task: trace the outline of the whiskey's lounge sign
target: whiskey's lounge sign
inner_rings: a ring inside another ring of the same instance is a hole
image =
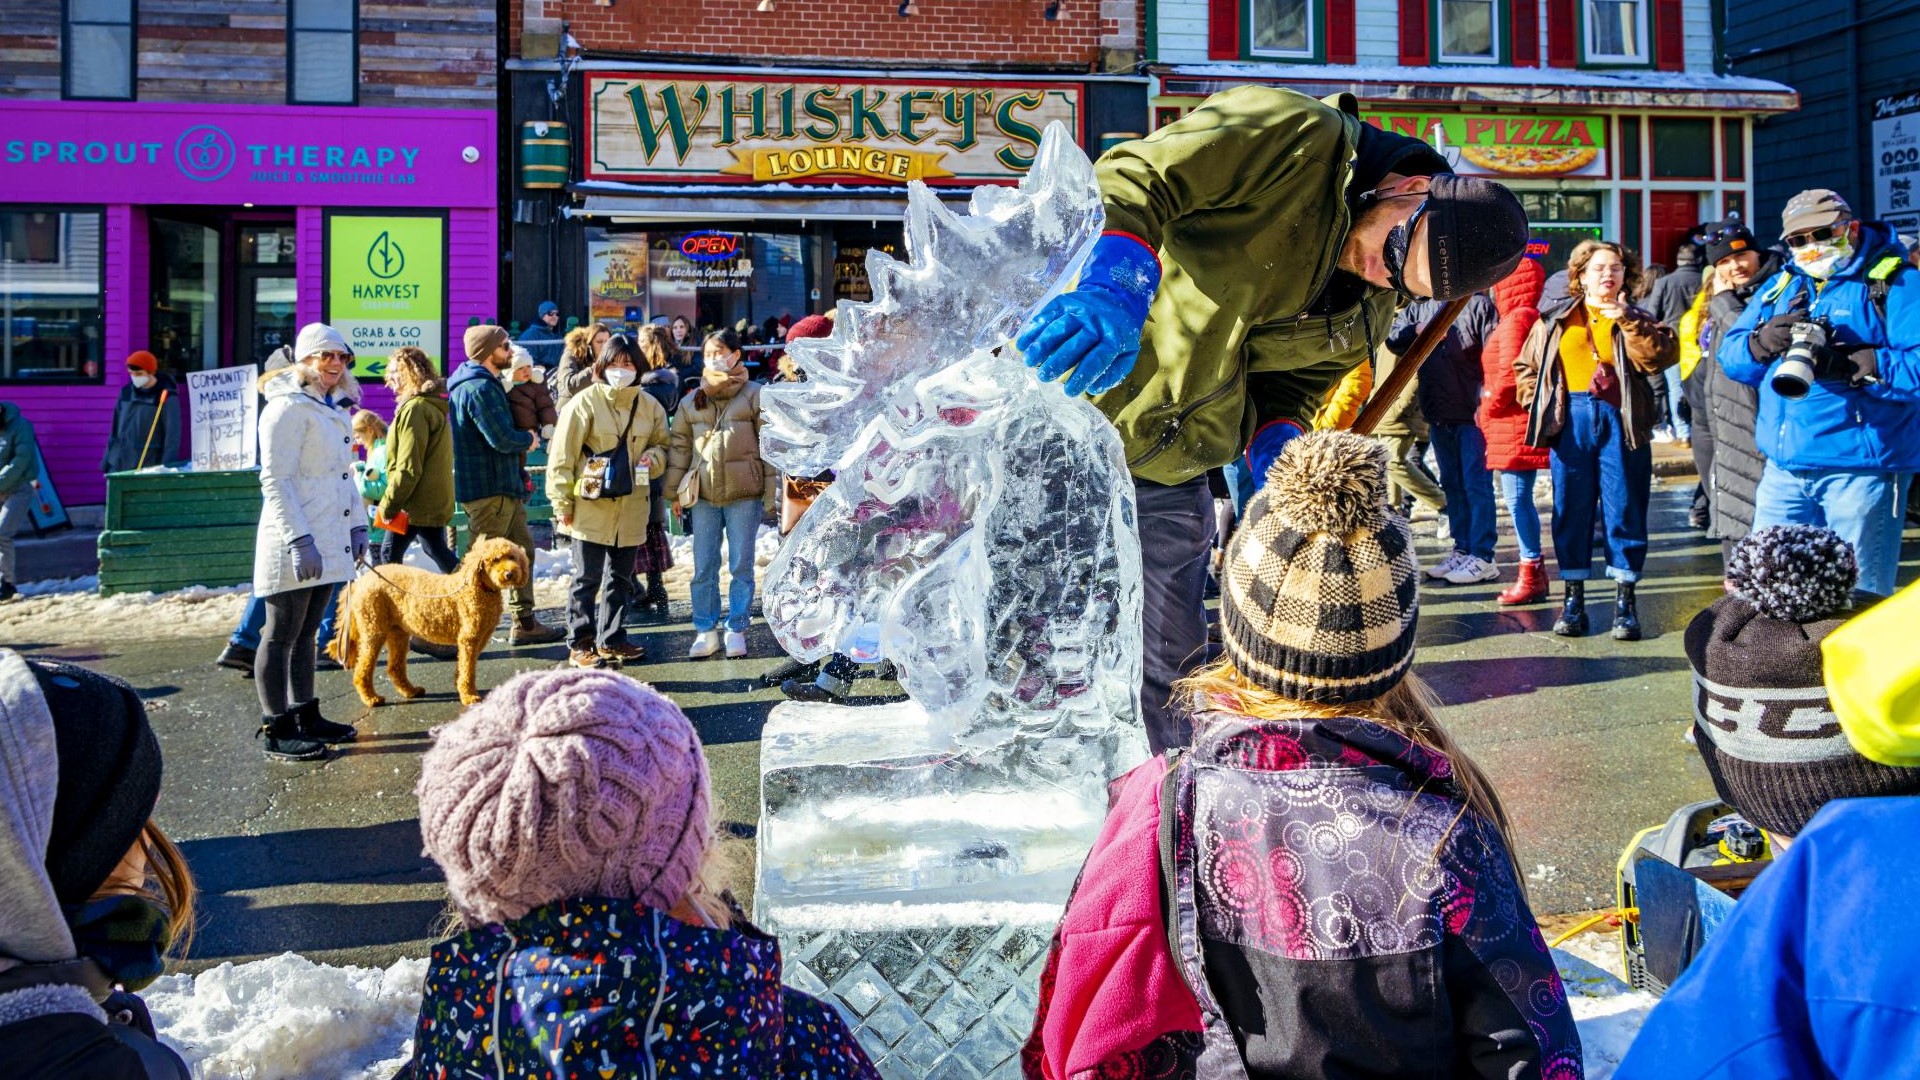
[[[1082,85],[1050,82],[929,82],[889,79],[837,82],[782,76],[735,78],[722,74],[593,73],[587,77],[586,179],[632,182],[897,183],[967,184],[1016,178],[1029,168],[1046,124],[1060,120],[1077,138],[1083,135]]]

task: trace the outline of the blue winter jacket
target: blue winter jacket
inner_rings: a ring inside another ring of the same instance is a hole
[[[449,398],[455,462],[454,476],[456,500],[463,503],[496,496],[508,496],[525,500],[529,495],[523,470],[524,457],[535,441],[532,433],[515,429],[507,394],[498,376],[483,365],[467,360],[449,378]]]
[[[1907,473],[1920,471],[1920,272],[1907,267],[1892,278],[1885,320],[1869,297],[1868,272],[1885,257],[1905,257],[1885,225],[1867,221],[1862,228],[1861,249],[1823,285],[1792,265],[1762,288],[1724,339],[1716,357],[1725,373],[1736,381],[1761,388],[1755,444],[1770,462],[1788,469],[1842,469]],[[1843,380],[1821,380],[1800,400],[1788,400],[1771,390],[1770,379],[1778,359],[1764,364],[1754,360],[1748,345],[1750,333],[1763,321],[1794,308],[1797,300],[1833,324],[1833,341],[1842,348],[1866,344],[1878,348],[1879,383],[1855,389]]]
[[[1650,1016],[1614,1076],[1616,1080],[1757,1080],[1779,1076],[1854,1080],[1911,1075],[1920,1057],[1920,1000],[1914,989],[1915,972],[1920,971],[1920,935],[1913,934],[1908,919],[1914,896],[1920,895],[1920,859],[1913,856],[1913,837],[1920,832],[1920,797],[1836,800],[1823,807],[1780,859],[1760,875],[1721,928]]]

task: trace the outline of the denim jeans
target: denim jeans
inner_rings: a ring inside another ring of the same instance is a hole
[[[15,535],[30,524],[30,515],[33,495],[30,487],[23,487],[10,494],[0,497],[0,581],[19,584],[15,562]]]
[[[1189,745],[1192,731],[1189,711],[1172,700],[1172,684],[1204,659],[1208,625],[1204,594],[1208,563],[1215,527],[1211,496],[1204,475],[1174,486],[1134,478],[1141,550],[1143,638],[1141,710],[1148,743],[1154,753]]]
[[[1607,555],[1607,577],[1633,583],[1641,577],[1648,542],[1647,511],[1651,490],[1651,447],[1644,445],[1630,451],[1626,446],[1621,414],[1614,406],[1584,393],[1570,394],[1567,424],[1550,447],[1554,492],[1553,539],[1561,580],[1582,581],[1590,577],[1596,507],[1604,520]]]
[[[1492,562],[1497,537],[1496,512],[1492,478],[1486,466],[1486,447],[1484,435],[1474,422],[1461,424],[1435,423],[1430,425],[1430,438],[1437,460],[1440,481],[1447,500],[1446,511],[1454,547],[1486,562]]]
[[[576,567],[569,595],[567,618],[570,646],[575,649],[610,648],[628,643],[624,623],[633,593],[633,571],[636,546],[616,547],[588,542],[577,538],[572,538],[572,552]]]
[[[258,651],[267,618],[267,605],[264,599],[256,596],[251,598],[244,610],[241,622],[229,639],[231,644],[251,650]],[[318,628],[317,645],[324,650],[335,637],[337,608],[339,584],[329,586],[325,598],[325,609]]]
[[[719,571],[723,533],[728,551],[728,571],[731,578],[725,622],[727,630],[745,633],[749,623],[754,587],[754,552],[756,535],[763,516],[762,502],[757,499],[742,499],[720,506],[700,499],[691,510],[695,570],[691,582],[692,624],[697,633],[714,630],[720,623]]]
[[[1534,500],[1534,491],[1537,474],[1534,470],[1500,472],[1500,484],[1503,500],[1512,518],[1519,553],[1522,560],[1529,561],[1541,559],[1541,523],[1538,510]]]
[[[1662,375],[1668,390],[1667,398],[1669,405],[1669,420],[1677,439],[1690,440],[1691,436],[1690,423],[1683,413],[1682,405],[1686,402],[1685,385],[1681,377],[1678,364],[1665,369]]]
[[[1858,589],[1879,595],[1891,595],[1895,588],[1910,475],[1892,473],[1829,469],[1788,470],[1768,460],[1756,491],[1753,530],[1781,524],[1806,524],[1830,528],[1853,546],[1859,566]]]

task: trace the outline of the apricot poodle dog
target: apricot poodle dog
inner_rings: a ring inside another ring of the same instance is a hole
[[[385,700],[374,690],[373,677],[381,651],[386,650],[388,679],[402,698],[415,699],[425,691],[408,680],[406,666],[410,637],[458,647],[456,684],[462,704],[473,705],[483,698],[476,685],[477,661],[501,617],[505,594],[530,579],[530,563],[524,550],[509,540],[491,536],[477,542],[452,574],[443,575],[412,567],[389,565],[374,567],[342,589],[336,639],[330,647],[331,655],[352,673],[353,685],[366,706],[380,706]]]

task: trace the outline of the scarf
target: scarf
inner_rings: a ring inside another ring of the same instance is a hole
[[[165,952],[170,943],[169,916],[165,909],[147,897],[134,895],[101,896],[65,910],[79,956],[95,961],[113,982],[135,992],[149,985],[163,973]]]

